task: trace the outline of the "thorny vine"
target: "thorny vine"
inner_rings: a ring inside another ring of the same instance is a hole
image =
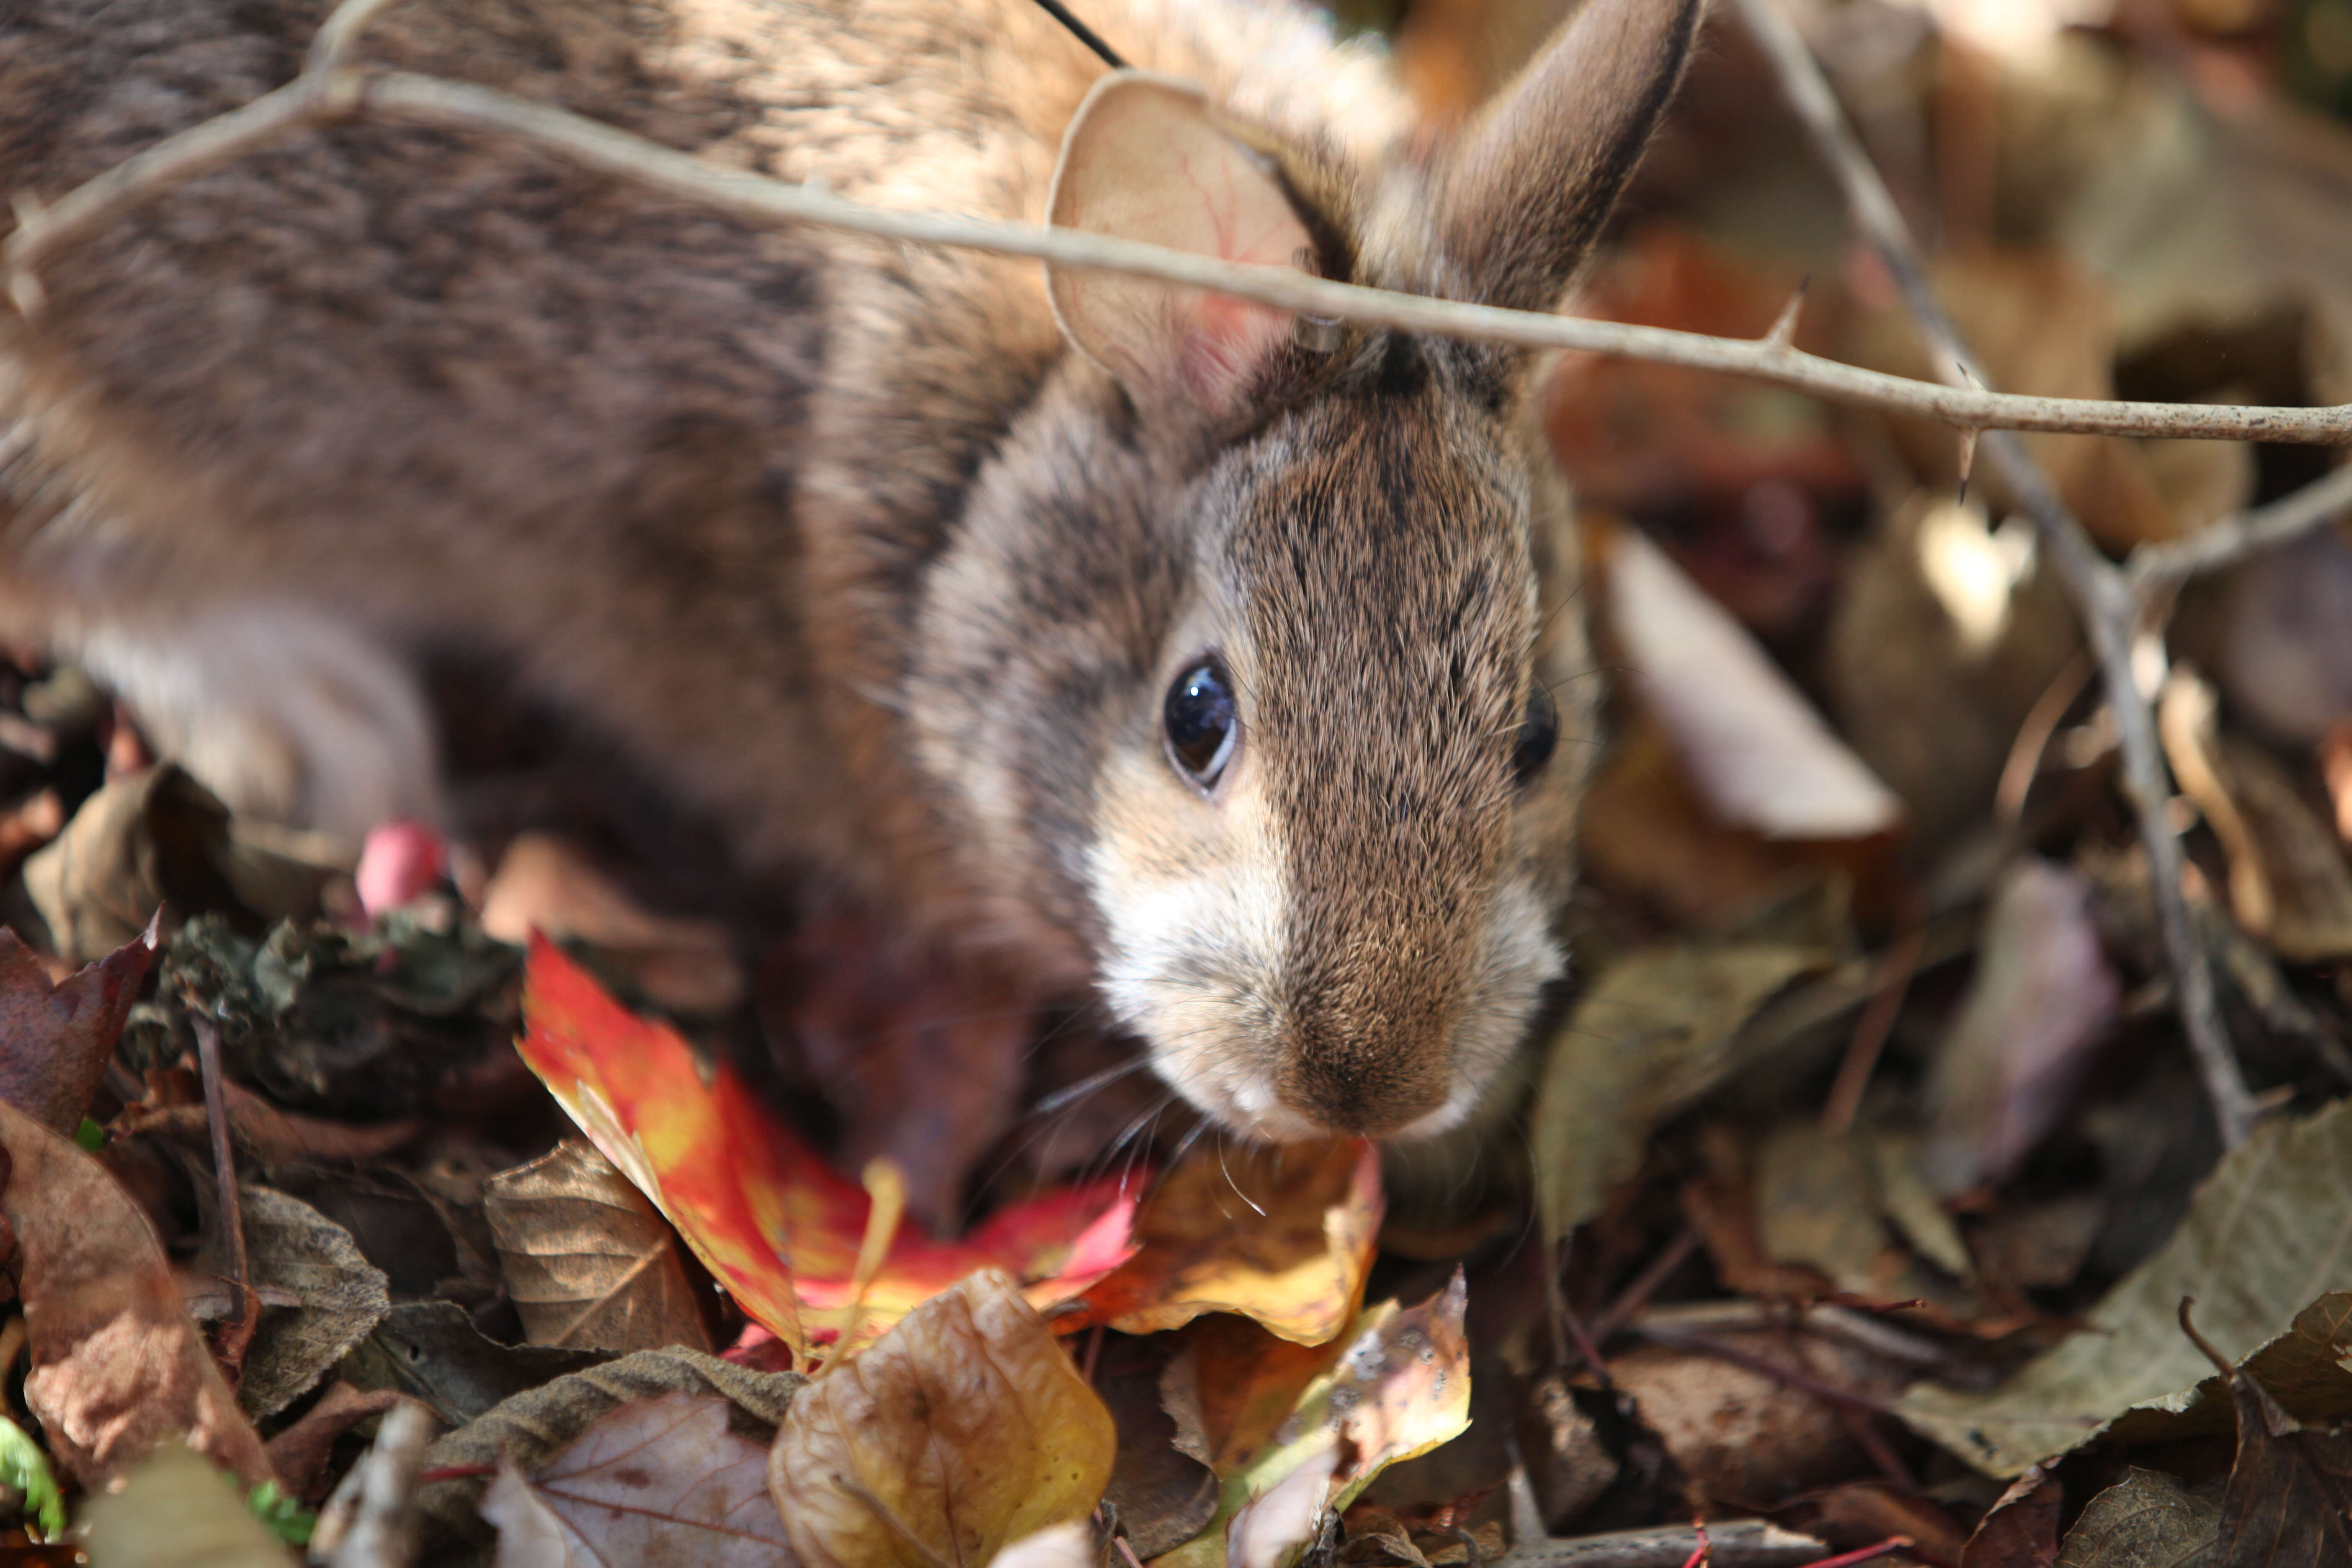
[[[37,268],[42,258],[146,196],[284,136],[343,119],[371,117],[507,133],[592,166],[756,222],[803,222],[916,243],[1020,256],[1207,289],[1306,315],[1542,349],[1577,351],[1748,376],[1836,402],[1935,418],[1960,431],[1965,468],[1979,442],[1996,477],[2027,513],[2079,611],[2117,723],[2126,785],[2147,853],[2177,1003],[2226,1147],[2243,1142],[2255,1115],[2222,1022],[2210,967],[2182,889],[2183,852],[2166,815],[2171,784],[2136,660],[2160,667],[2162,611],[2174,586],[2322,525],[2352,507],[2352,463],[2273,504],[2227,518],[2182,541],[2142,547],[2122,566],[2102,555],[2011,432],[2022,431],[2352,445],[2352,405],[2319,409],[2206,405],[2025,396],[1990,390],[1929,285],[1916,244],[1807,45],[1770,0],[1736,0],[1742,19],[1772,63],[1783,92],[1838,182],[1851,216],[1895,278],[1911,311],[1936,343],[1950,384],[1937,384],[1843,364],[1794,348],[1795,301],[1762,339],[1738,340],[1402,294],[1071,230],[945,214],[866,206],[824,189],[712,165],[580,116],[468,84],[404,72],[363,73],[350,63],[362,32],[393,0],[340,0],[295,79],[244,106],[166,138],[47,205],[20,195],[16,229],[0,247],[0,279],[18,311],[31,318],[43,303]]]

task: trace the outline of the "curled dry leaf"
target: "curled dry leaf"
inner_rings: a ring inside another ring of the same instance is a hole
[[[2060,1520],[2064,1501],[2064,1489],[2058,1479],[2037,1465],[2012,1482],[1986,1514],[1962,1548],[1958,1568],[2049,1568],[2058,1551]]]
[[[2334,1564],[2352,1563],[2352,1430],[2305,1426],[2290,1415],[2242,1363],[2233,1366],[2200,1339],[2197,1343],[2229,1383],[2236,1416],[2237,1451],[2223,1495],[2215,1545],[2218,1561],[2231,1568],[2242,1564]],[[2179,1312],[2182,1329],[2190,1331],[2189,1304],[2184,1300]]]
[[[447,1425],[459,1426],[477,1418],[507,1399],[563,1375],[593,1367],[608,1359],[603,1352],[525,1344],[509,1345],[485,1337],[465,1309],[449,1300],[404,1301],[392,1306],[371,1333],[341,1362],[339,1375],[363,1389],[392,1389],[415,1398]]]
[[[157,929],[152,919],[147,930],[119,949],[53,985],[46,967],[13,930],[0,927],[0,1098],[54,1131],[69,1134],[80,1121],[103,1079],[105,1067],[156,951]]]
[[[2227,1406],[2201,1388],[2211,1369],[2179,1331],[2176,1310],[2184,1295],[2197,1299],[2199,1325],[2224,1355],[2243,1357],[2295,1325],[2294,1358],[2314,1381],[2336,1331],[2305,1313],[2315,1291],[2352,1291],[2352,1100],[2342,1100],[2305,1119],[2268,1124],[2222,1159],[2194,1195],[2188,1214],[2168,1243],[2133,1270],[2088,1314],[2087,1326],[1990,1391],[1965,1392],[1922,1384],[1905,1395],[1895,1408],[1909,1425],[1989,1474],[2009,1477],[2112,1429],[2120,1437],[2177,1436],[2228,1429]]]
[[[669,1225],[636,1188],[586,1141],[572,1139],[537,1161],[494,1176],[484,1186],[484,1213],[499,1251],[501,1268],[530,1342],[627,1352],[669,1345],[709,1351],[712,1346]]]
[[[340,1380],[328,1387],[299,1418],[272,1436],[264,1447],[270,1464],[292,1497],[314,1500],[322,1489],[333,1446],[359,1422],[383,1414],[400,1402],[401,1395],[390,1390],[363,1391]]]
[[[787,1411],[770,1458],[769,1483],[795,1551],[807,1568],[933,1568],[941,1561],[982,1568],[1004,1547],[1051,1525],[1082,1520],[1097,1506],[1110,1476],[1117,1438],[1111,1417],[1009,1275],[984,1269],[917,1308],[873,1346],[805,1386]]]
[[[1668,1115],[1699,1097],[1740,1064],[1738,1034],[1755,1013],[1789,982],[1832,963],[1836,954],[1806,942],[1667,942],[1629,952],[1601,971],[1549,1046],[1530,1128],[1539,1209],[1547,1233],[1557,1237],[1601,1213],[1610,1187],[1634,1173],[1652,1130]]]
[[[1466,1287],[1459,1270],[1447,1289],[1411,1310],[1388,1301],[1365,1312],[1351,1328],[1336,1365],[1309,1384],[1263,1449],[1229,1478],[1218,1511],[1201,1536],[1160,1559],[1161,1568],[1286,1568],[1322,1529],[1328,1517],[1347,1508],[1389,1465],[1426,1453],[1467,1429],[1470,1411],[1470,1362],[1465,1326]]]
[[[1121,1332],[1139,1334],[1171,1330],[1211,1311],[1245,1315],[1283,1339],[1311,1345],[1329,1342],[1359,1310],[1384,1211],[1378,1151],[1367,1141],[1342,1141],[1325,1144],[1198,1149],[1165,1178],[1140,1210],[1134,1233],[1140,1248],[1134,1257],[1085,1293],[1078,1314],[1056,1314],[1057,1328],[1100,1322]]]
[[[1163,1371],[1160,1383],[1162,1404],[1177,1423],[1179,1447],[1224,1478],[1238,1472],[1261,1452],[1294,1410],[1307,1387],[1330,1368],[1345,1346],[1337,1337],[1318,1346],[1282,1340],[1244,1318],[1215,1313],[1197,1320],[1187,1329],[1184,1347]]]
[[[633,1568],[792,1568],[796,1562],[766,1486],[767,1454],[762,1447],[730,1430],[729,1402],[713,1396],[671,1394],[616,1406],[528,1475],[507,1462],[478,1506],[499,1532],[498,1568],[590,1568],[619,1563]]]
[[[103,1485],[168,1439],[184,1435],[201,1452],[252,1486],[272,1478],[258,1437],[240,1410],[185,1309],[159,1241],[138,1206],[92,1157],[11,1107],[0,1103],[0,1143],[9,1161],[0,1209],[17,1245],[6,1266],[24,1310],[32,1364],[24,1384],[25,1402],[43,1424],[53,1456],[85,1488]]]
[[[1937,1190],[1948,1194],[2007,1177],[2066,1114],[2095,1048],[2119,1008],[2120,985],[2106,960],[2089,911],[2090,888],[2082,876],[2051,862],[2027,857],[2002,874],[1990,903],[1976,974],[1956,1022],[1937,1049],[1926,1091],[1928,1125],[1921,1154],[1921,1171]]]
[[[166,1443],[129,1470],[121,1488],[95,1498],[89,1506],[87,1547],[91,1568],[289,1568],[294,1558],[248,1508],[238,1488],[203,1457],[179,1443]]]
[[[1618,533],[1609,560],[1609,621],[1643,703],[1671,735],[1684,764],[1720,822],[1774,839],[1859,840],[1894,830],[1902,821],[1902,805],[1846,745],[1726,610],[1707,596],[1646,538],[1630,530]]]
[[[794,1131],[770,1114],[739,1076],[724,1063],[707,1072],[675,1029],[631,1015],[543,937],[533,937],[526,976],[526,1035],[518,1048],[574,1121],[669,1220],[752,1319],[798,1350],[835,1337],[854,1315],[866,1332],[877,1334],[923,1301],[979,1268],[1003,1268],[1018,1279],[1032,1304],[1045,1306],[1078,1295],[1131,1256],[1135,1200],[1112,1178],[1061,1188],[1001,1211],[959,1243],[938,1243],[900,1231],[855,1310],[856,1263],[872,1200],[833,1171]]]
[[[368,1263],[349,1233],[299,1200],[267,1187],[242,1185],[239,1193],[251,1284],[291,1303],[264,1311],[247,1355],[237,1392],[241,1408],[257,1420],[275,1415],[316,1385],[322,1376],[381,1322],[390,1309],[386,1275]],[[214,1259],[216,1271],[225,1268],[225,1260]]]

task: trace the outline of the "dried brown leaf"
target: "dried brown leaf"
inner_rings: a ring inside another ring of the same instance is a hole
[[[2056,1478],[2035,1467],[2013,1482],[1990,1510],[1962,1549],[1958,1568],[2051,1568],[2059,1549],[2058,1529],[2064,1499],[2063,1488]]]
[[[2213,1548],[2220,1518],[2220,1505],[2186,1489],[2176,1478],[2161,1472],[2134,1468],[2126,1471],[2123,1481],[2101,1491],[2087,1506],[2066,1534],[2056,1560],[2058,1568],[2207,1568],[2214,1562]]]
[[[787,1412],[771,1457],[769,1482],[797,1553],[810,1568],[934,1568],[938,1560],[980,1567],[1004,1546],[1053,1524],[1086,1518],[1099,1500],[1111,1472],[1117,1436],[1110,1415],[1008,1275],[986,1269],[919,1308],[870,1348],[804,1388]]]
[[[152,921],[147,930],[119,949],[53,985],[47,969],[12,930],[0,927],[0,1098],[54,1131],[70,1134],[79,1124],[103,1079],[106,1065],[156,951],[156,929]]]
[[[766,1450],[730,1429],[730,1405],[721,1398],[675,1394],[616,1406],[528,1475],[507,1462],[478,1506],[499,1531],[498,1568],[593,1568],[622,1563],[632,1568],[792,1568],[796,1562],[766,1486]]]
[[[239,1409],[188,1313],[157,1238],[139,1207],[89,1155],[16,1110],[0,1104],[0,1143],[10,1162],[0,1208],[17,1244],[6,1265],[22,1303],[33,1364],[24,1384],[26,1403],[41,1420],[57,1460],[85,1487],[104,1484],[170,1438],[184,1434],[198,1450],[253,1485],[272,1478],[258,1437]]]
[[[403,1396],[390,1390],[363,1391],[340,1381],[330,1385],[298,1419],[270,1437],[264,1447],[270,1463],[289,1495],[314,1501],[322,1489],[333,1446],[357,1424],[391,1409]]]
[[[248,1284],[288,1305],[265,1310],[247,1352],[237,1391],[240,1406],[257,1421],[275,1415],[316,1385],[321,1377],[380,1323],[390,1309],[386,1276],[368,1262],[349,1233],[302,1202],[269,1188],[245,1184],[239,1193],[247,1251]],[[217,1270],[226,1260],[213,1259]]]
[[[572,1138],[541,1159],[490,1178],[484,1189],[484,1210],[507,1281],[530,1342],[622,1352],[674,1345],[705,1351],[713,1348],[670,1226],[637,1188],[584,1140]]]
[[[93,1499],[89,1511],[88,1550],[91,1568],[289,1568],[295,1559],[249,1510],[238,1489],[206,1459],[179,1443],[167,1443],[130,1468],[121,1488]]]

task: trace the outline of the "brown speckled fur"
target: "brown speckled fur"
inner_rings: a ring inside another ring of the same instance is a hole
[[[1097,984],[1179,1089],[1244,1131],[1428,1130],[1461,1117],[1510,1049],[1559,962],[1541,929],[1564,894],[1589,718],[1574,559],[1559,484],[1531,435],[1530,364],[1503,352],[1350,331],[1338,353],[1277,352],[1229,418],[1161,419],[1064,342],[1034,264],[808,231],[758,230],[486,136],[355,122],[306,134],[187,182],[44,263],[42,309],[0,320],[0,627],[117,661],[160,689],[179,659],[283,626],[319,713],[394,732],[401,695],[368,671],[434,647],[494,654],[730,826],[747,859],[893,917],[1045,1001]],[[1040,218],[1063,129],[1102,68],[1027,0],[399,0],[370,33],[363,57],[559,103],[677,148],[886,204]],[[1221,115],[1277,163],[1337,274],[1537,308],[1558,297],[1675,84],[1696,12],[1691,0],[1608,0],[1450,155],[1402,152],[1403,109],[1370,52],[1329,50],[1306,15],[1238,0],[1094,0],[1088,18],[1135,63],[1207,83]],[[287,80],[325,8],[320,0],[17,0],[0,19],[0,188],[53,196],[143,145]],[[1159,702],[1172,675],[1214,647],[1242,689],[1244,749],[1213,800],[1179,782],[1159,749]],[[251,803],[346,827],[416,793],[398,781],[343,799],[315,736],[289,735]],[[1563,743],[1537,784],[1512,787],[1510,751],[1531,679],[1559,694]],[[230,710],[271,698],[210,683],[193,700]],[[385,743],[383,770],[426,769],[419,746]]]

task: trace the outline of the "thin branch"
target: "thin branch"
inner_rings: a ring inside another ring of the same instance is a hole
[[[2352,464],[2347,464],[2274,502],[2222,519],[2181,540],[2143,545],[2134,552],[2126,567],[2131,581],[2144,601],[2158,588],[2176,585],[2196,575],[2217,570],[2285,542],[2352,511]]]
[[[38,303],[32,270],[40,258],[130,203],[249,149],[311,124],[354,112],[436,126],[499,132],[607,172],[758,223],[800,222],[915,243],[1045,259],[1203,288],[1307,315],[1538,349],[1572,350],[1748,376],[1834,401],[1937,419],[1968,430],[1989,428],[2352,446],[2352,405],[2328,409],[2265,408],[2032,397],[1926,383],[1824,360],[1776,339],[1732,340],[1656,328],[1507,310],[1355,286],[1285,268],[1252,266],[1087,233],[947,214],[865,206],[821,188],[719,167],[572,113],[467,84],[401,72],[362,79],[322,68],[235,112],[179,133],[82,185],[50,207],[29,210],[0,252],[12,291],[27,313]],[[350,47],[348,27],[331,42],[322,31],[316,57],[332,63]],[[349,0],[343,14],[373,15],[378,0]]]
[[[2181,1020],[2226,1149],[2244,1142],[2255,1112],[2223,1026],[2208,958],[2192,923],[2182,889],[2183,854],[2165,814],[2171,790],[2152,714],[2132,668],[2140,602],[2122,570],[2101,554],[2014,434],[1988,426],[1981,450],[1999,480],[2028,515],[2077,607],[2116,718],[2125,784],[2150,866],[2155,901]],[[1849,213],[1895,278],[1907,305],[1952,374],[1982,386],[1986,379],[1929,284],[1924,262],[1885,185],[1851,130],[1822,70],[1806,44],[1770,0],[1737,0],[1747,26],[1774,67],[1783,90],[1843,194]]]

